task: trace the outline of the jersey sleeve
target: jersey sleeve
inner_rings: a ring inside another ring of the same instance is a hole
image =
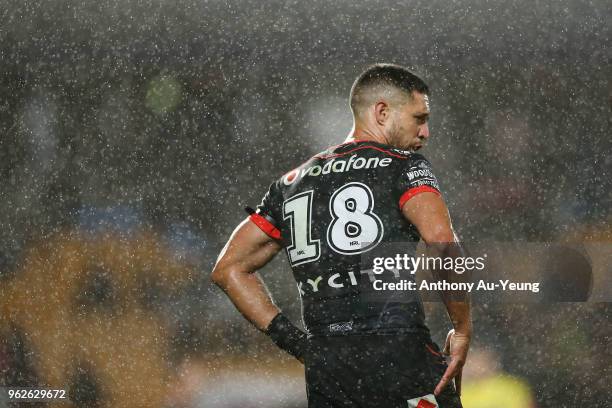
[[[278,186],[278,182],[274,182],[270,186],[259,205],[257,206],[255,210],[247,207],[246,210],[249,214],[249,219],[270,237],[277,240],[281,239],[280,224],[280,210],[282,203],[282,195]]]
[[[430,192],[441,195],[440,188],[437,179],[433,173],[430,162],[423,156],[419,154],[412,154],[406,161],[401,172],[398,183],[398,195],[399,197],[398,204],[401,211],[403,205],[416,195],[425,192]]]

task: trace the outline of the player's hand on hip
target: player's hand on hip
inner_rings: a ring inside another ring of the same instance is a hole
[[[434,392],[436,396],[440,394],[450,381],[454,378],[456,391],[460,396],[461,390],[462,369],[466,361],[469,348],[470,340],[470,335],[456,332],[454,329],[449,331],[445,343],[443,350],[443,354],[450,356],[451,360],[441,379],[437,385]]]

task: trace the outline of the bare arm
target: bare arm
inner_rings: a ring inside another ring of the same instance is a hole
[[[211,276],[213,282],[222,288],[243,316],[259,329],[263,331],[267,328],[272,320],[281,310],[274,304],[261,279],[255,272],[271,261],[281,248],[280,244],[275,240],[271,238],[246,218],[234,231],[218,258]]]
[[[416,226],[423,240],[427,244],[430,256],[450,257],[462,255],[452,228],[450,217],[445,203],[439,195],[429,192],[425,192],[415,196],[405,203],[401,210],[406,219]],[[465,295],[462,300],[457,300],[447,293],[442,293],[443,300],[454,328],[447,337],[444,348],[444,352],[451,355],[451,362],[436,388],[434,393],[438,395],[451,379],[455,377],[456,391],[460,394],[461,384],[461,373],[467,357],[472,330],[470,306]],[[441,278],[452,280],[459,275],[451,271]],[[437,271],[438,275],[445,272]]]

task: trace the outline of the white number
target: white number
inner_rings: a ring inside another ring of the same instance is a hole
[[[373,212],[374,202],[372,191],[365,184],[354,182],[347,184],[335,191],[330,199],[329,208],[332,220],[327,229],[327,242],[329,247],[336,252],[345,255],[353,255],[369,251],[379,244],[383,236],[384,228],[380,218]],[[312,207],[313,189],[292,197],[283,203],[283,219],[290,219],[291,229],[291,245],[287,247],[290,263],[294,266],[317,260],[320,256],[320,240],[313,239],[311,230],[312,218]]]
[[[374,248],[381,241],[383,234],[383,226],[381,220],[373,211],[374,202],[372,192],[365,184],[354,182],[345,185],[334,193],[330,199],[329,208],[332,219],[327,231],[327,237],[328,245],[337,253],[351,255],[366,252]]]
[[[315,261],[320,257],[320,240],[313,240],[311,236],[312,206],[312,199],[313,191],[311,190],[292,197],[283,203],[283,219],[290,218],[291,228],[291,245],[287,250],[292,267],[303,263]]]

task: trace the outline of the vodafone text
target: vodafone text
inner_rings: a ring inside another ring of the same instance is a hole
[[[322,175],[329,174],[330,172],[339,173],[345,172],[354,169],[386,167],[392,162],[392,158],[384,158],[372,157],[367,159],[363,157],[357,157],[357,155],[353,155],[347,160],[333,159],[322,166],[318,165],[295,169],[289,172],[282,178],[285,185],[291,185],[297,180],[307,176],[316,177]]]

